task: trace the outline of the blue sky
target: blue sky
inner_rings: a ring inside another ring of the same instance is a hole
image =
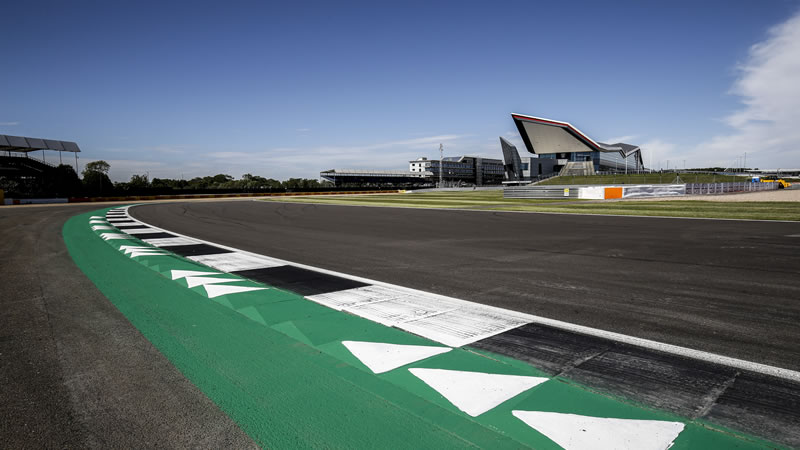
[[[15,2],[3,5],[4,27],[0,47],[4,68],[0,73],[0,133],[77,141],[82,149],[80,164],[101,158],[110,162],[112,180],[127,180],[134,172],[180,179],[223,172],[238,177],[247,172],[271,178],[317,177],[320,170],[333,168],[406,169],[409,158],[438,156],[438,143],[444,143],[446,155],[472,154],[501,158],[498,135],[520,142],[509,113],[516,112],[568,121],[599,141],[623,140],[643,147],[646,165],[675,166],[732,165],[745,151],[751,167],[800,167],[800,0],[753,1],[507,2],[275,2]]]

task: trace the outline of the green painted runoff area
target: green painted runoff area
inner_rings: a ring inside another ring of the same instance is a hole
[[[146,338],[261,446],[272,448],[322,447],[329,448],[520,448],[556,449],[560,446],[513,416],[511,410],[549,411],[603,417],[676,421],[687,424],[671,448],[773,448],[772,444],[739,433],[636,406],[599,394],[562,378],[553,378],[476,417],[468,416],[406,369],[413,367],[449,369],[511,375],[548,376],[526,363],[473,348],[459,348],[376,376],[346,349],[342,340],[437,346],[442,344],[316,304],[299,295],[273,288],[209,298],[203,286],[188,288],[185,279],[171,280],[171,270],[214,270],[173,254],[130,257],[119,250],[122,245],[147,246],[136,238],[104,240],[89,225],[90,215],[104,215],[106,209],[72,217],[63,227],[64,240],[75,263]],[[219,277],[237,278],[236,286],[268,287],[227,273]]]
[[[345,205],[423,208],[442,208],[502,211],[626,215],[703,218],[711,218],[800,221],[800,202],[794,201],[737,202],[701,201],[695,200],[617,201],[569,199],[531,199],[503,198],[503,193],[500,189],[487,191],[445,191],[393,194],[318,196],[275,197],[260,199],[264,201]]]

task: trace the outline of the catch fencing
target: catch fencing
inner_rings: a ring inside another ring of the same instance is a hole
[[[778,183],[773,182],[769,183],[757,182],[723,182],[719,183],[686,183],[686,195],[696,195],[719,194],[741,192],[751,192],[777,190],[779,187]]]
[[[504,198],[529,198],[533,199],[560,198],[601,199],[628,198],[665,197],[679,197],[685,195],[708,195],[729,193],[766,191],[778,189],[779,183],[729,182],[713,183],[662,184],[646,185],[593,185],[589,186],[581,185],[544,186],[540,185],[528,186],[508,186],[504,188]]]
[[[580,186],[508,186],[503,189],[503,194],[504,198],[532,198],[536,199],[557,198],[579,198]]]

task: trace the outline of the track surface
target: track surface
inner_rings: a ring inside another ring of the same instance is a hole
[[[0,393],[0,441],[4,448],[124,448],[134,446],[148,448],[230,447],[248,448],[256,447],[247,435],[146,340],[76,267],[66,249],[61,232],[64,222],[73,215],[96,209],[98,205],[70,205],[66,206],[5,207],[0,209],[0,225],[5,235],[0,251],[0,308]]]
[[[551,318],[800,371],[800,351],[798,347],[800,315],[800,224],[734,221],[474,212],[227,201],[223,202],[150,204],[132,208],[132,216],[172,231],[274,257]]]

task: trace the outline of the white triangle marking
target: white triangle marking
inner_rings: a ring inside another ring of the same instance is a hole
[[[111,230],[115,229],[114,227],[106,225],[95,225],[91,227],[93,231],[100,230]]]
[[[104,216],[99,216],[95,215],[90,217],[90,220],[100,219],[104,219]]]
[[[599,448],[657,450],[668,449],[684,428],[684,423],[667,421],[609,418],[603,418],[561,413],[514,410],[513,415],[552,440],[566,450],[593,450]]]
[[[130,253],[130,257],[133,258],[141,256],[150,256],[167,255],[167,253],[155,251],[134,251]]]
[[[448,352],[453,349],[446,347],[436,347],[430,346],[408,345],[368,342],[354,341],[343,341],[342,344],[357,358],[365,365],[376,374],[386,372],[394,369],[432,356]]]
[[[189,288],[191,288],[202,285],[242,281],[241,279],[232,279],[205,277],[190,276],[186,276],[185,279],[187,282]]]
[[[119,250],[123,250],[125,254],[130,254],[128,253],[150,250],[156,251],[160,249],[158,249],[153,247],[145,246],[138,246],[122,245]]]
[[[143,228],[125,229],[124,232],[132,235],[141,234],[154,233],[162,231],[159,229],[154,228],[150,227],[141,227]]]
[[[175,280],[189,276],[217,275],[221,274],[218,272],[195,271],[191,270],[171,270],[171,274],[172,280]]]
[[[102,233],[101,236],[104,240],[123,239],[129,239],[130,237],[129,235],[122,233]]]
[[[208,285],[203,285],[209,298],[214,298],[222,295],[233,294],[243,292],[255,291],[260,290],[264,290],[268,288],[260,287],[251,287],[239,286],[221,285],[212,284]]]
[[[438,369],[411,368],[409,371],[437,391],[458,408],[471,416],[475,417],[487,411],[531,388],[548,380],[548,378],[514,375],[492,374],[485,373]]]

